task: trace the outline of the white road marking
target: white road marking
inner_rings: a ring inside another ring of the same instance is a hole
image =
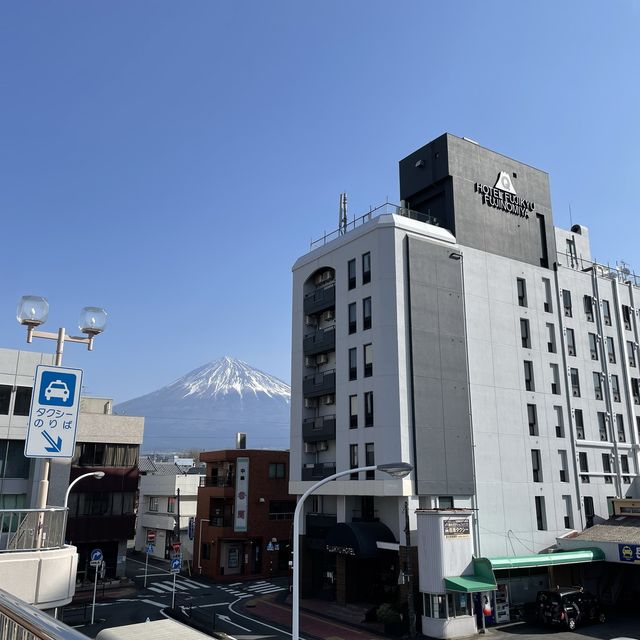
[[[205,588],[205,585],[201,583],[196,582],[183,577],[181,580],[186,583],[193,586],[195,588]]]
[[[163,609],[167,606],[166,605],[161,603],[156,602],[152,600],[146,599],[142,599],[142,602],[144,602],[160,608]]]
[[[157,588],[153,586],[149,586],[148,589],[153,591],[157,593],[163,593],[165,592],[161,589]]]
[[[193,608],[207,608],[219,606],[226,606],[230,603],[227,602],[223,602],[225,603],[215,603],[203,605],[200,605]]]

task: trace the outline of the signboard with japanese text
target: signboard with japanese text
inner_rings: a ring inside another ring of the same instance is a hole
[[[36,369],[36,373],[24,452],[25,457],[42,458],[72,458],[74,454],[83,374],[82,370],[40,365]]]
[[[445,538],[451,538],[470,537],[470,524],[468,518],[450,518],[443,521],[443,530]]]
[[[248,489],[249,467],[249,458],[243,457],[236,460],[236,482],[235,505],[234,528],[235,532],[247,532]]]
[[[619,557],[620,561],[625,562],[629,562],[637,564],[640,564],[640,545],[630,544],[618,544]]]

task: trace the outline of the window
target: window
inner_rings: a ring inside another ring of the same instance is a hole
[[[349,447],[349,451],[350,469],[358,468],[358,444],[351,444]],[[358,480],[358,473],[353,473],[349,476],[351,480]]]
[[[608,326],[611,326],[611,319],[610,306],[608,301],[606,300],[602,300],[602,310],[603,314],[604,324]]]
[[[362,283],[365,284],[369,283],[371,280],[371,262],[370,251],[362,255]]]
[[[77,443],[72,464],[80,466],[96,467],[96,466],[119,467],[129,468],[137,466],[138,461],[139,445],[93,443]]]
[[[589,323],[594,321],[593,308],[593,299],[590,295],[585,295],[583,301],[584,299],[584,308],[586,319]]]
[[[543,481],[542,474],[541,451],[537,449],[531,449],[532,466],[533,482],[539,483]]]
[[[616,414],[616,425],[618,441],[622,443],[626,442],[626,435],[624,425],[624,419],[622,414]]]
[[[447,619],[447,599],[445,594],[423,594],[424,611],[424,615],[432,618],[441,619]]]
[[[557,364],[551,362],[550,366],[552,375],[551,389],[551,393],[555,395],[560,395],[560,386],[559,369]]]
[[[363,349],[364,357],[364,377],[371,377],[373,372],[373,365],[372,360],[373,356],[372,351],[372,344],[365,344]]]
[[[577,268],[578,264],[577,257],[577,253],[576,249],[575,238],[566,238],[566,251],[570,261],[570,266],[573,268]]]
[[[546,324],[548,335],[548,342],[547,346],[548,348],[548,352],[552,353],[556,353],[556,346],[555,329],[553,323],[548,323]]]
[[[589,483],[591,478],[587,475],[589,470],[588,464],[587,453],[585,452],[581,452],[578,454],[579,458],[579,468],[581,473],[586,475],[581,475],[581,481],[584,483]]]
[[[595,399],[598,400],[602,400],[603,398],[602,381],[600,372],[593,372],[593,379]]]
[[[529,327],[529,320],[520,318],[521,339],[522,347],[525,348],[531,348],[530,332]]]
[[[168,513],[172,514],[176,512],[176,504],[177,500],[176,497],[168,497],[167,510]]]
[[[583,413],[581,409],[574,409],[574,417],[576,429],[576,438],[579,439],[584,440],[585,438],[584,428]]]
[[[348,261],[348,289],[350,290],[356,288],[356,261],[357,260],[353,259]]]
[[[269,463],[268,475],[269,479],[286,479],[286,463]]]
[[[588,333],[590,353],[591,359],[596,361],[598,360],[598,356],[597,337],[595,333]]]
[[[572,511],[571,500],[571,495],[563,495],[562,498],[565,505],[564,526],[567,529],[572,529],[573,527]]]
[[[357,380],[357,348],[350,348],[348,353],[349,357],[349,380]]]
[[[640,416],[636,416],[636,425],[637,437],[639,441],[640,439]]]
[[[586,528],[592,527],[594,523],[594,519],[595,515],[593,499],[591,496],[584,496],[584,508],[586,524]]]
[[[570,368],[570,376],[572,391],[572,395],[575,397],[580,397],[580,389],[578,369],[574,368]]]
[[[608,441],[609,439],[608,435],[607,422],[607,415],[603,412],[597,412],[598,425],[599,431],[599,435],[600,441]]]
[[[471,594],[465,593],[452,593],[447,593],[448,614],[448,618],[452,618],[472,615],[471,602]]]
[[[566,289],[562,291],[564,314],[567,317],[572,317],[572,306],[571,295],[570,291]]]
[[[0,479],[11,478],[28,479],[30,470],[30,458],[24,457],[24,441],[20,440],[0,440]]]
[[[560,482],[569,482],[568,476],[567,453],[565,450],[558,450],[560,467],[559,472]]]
[[[349,428],[353,429],[358,427],[358,410],[357,395],[350,395],[349,398]]]
[[[602,453],[602,460],[603,472],[606,474],[611,474],[611,463],[610,454],[606,453]],[[604,478],[605,483],[612,484],[614,478],[610,475],[605,475]]]
[[[438,496],[438,509],[454,509],[454,500],[453,496]]]
[[[611,378],[611,389],[613,396],[614,402],[620,402],[620,396],[618,376],[612,373]]]
[[[632,341],[627,341],[627,350],[628,362],[630,367],[636,367],[635,345]]]
[[[233,499],[215,498],[210,498],[209,525],[215,527],[229,527],[233,525],[234,505]]]
[[[374,423],[374,415],[373,396],[373,392],[369,391],[364,393],[365,417],[365,427],[372,427]]]
[[[537,411],[536,405],[532,404],[527,404],[527,411],[529,428],[529,432],[531,436],[539,436],[538,430]]]
[[[542,278],[544,290],[544,311],[550,313],[553,311],[552,307],[551,284],[549,278]]]
[[[27,387],[19,386],[16,387],[14,405],[13,414],[17,416],[28,416],[30,408],[32,392],[32,387]]]
[[[533,361],[524,361],[524,367],[525,389],[528,391],[535,391],[534,381],[533,366]]]
[[[616,364],[615,348],[614,341],[612,337],[607,337],[606,339],[608,358],[609,363]]]
[[[370,329],[372,324],[372,316],[371,297],[363,298],[363,330]]]
[[[0,385],[0,415],[8,415],[9,411],[12,389],[11,385]]]
[[[632,329],[631,318],[631,308],[626,305],[622,305],[622,310],[623,322],[625,329],[630,331]]]
[[[576,356],[576,352],[575,337],[574,330],[570,328],[566,328],[566,336],[568,355],[571,356]]]
[[[521,278],[517,278],[517,289],[518,305],[522,307],[527,307],[526,281]]]
[[[623,482],[628,485],[631,481],[630,476],[624,474],[629,474],[629,470],[628,455],[620,455],[620,461],[621,471],[623,475]]]
[[[371,466],[375,465],[374,443],[365,443],[365,466]],[[371,480],[375,479],[375,470],[371,470],[366,472],[366,479]]]
[[[295,500],[269,500],[269,509],[268,516],[269,520],[292,520],[295,512],[296,504]]]
[[[633,399],[635,404],[640,404],[640,379],[636,378],[631,378],[631,383]]]
[[[543,496],[535,496],[535,507],[537,526],[537,530],[546,530],[546,521],[545,500]]]
[[[351,334],[355,333],[357,330],[357,305],[355,302],[348,305],[348,333]]]
[[[202,560],[210,560],[210,544],[208,543],[202,543],[201,546],[201,556]]]
[[[158,497],[150,496],[149,495],[148,504],[148,510],[153,512],[157,512],[158,510]]]
[[[560,438],[564,438],[564,430],[563,411],[561,406],[554,406],[554,411],[556,415],[556,426],[555,424],[556,437]]]

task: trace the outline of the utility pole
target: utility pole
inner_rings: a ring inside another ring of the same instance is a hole
[[[408,589],[407,594],[407,602],[409,622],[409,634],[411,639],[416,638],[416,620],[414,598],[414,590],[410,549],[411,544],[410,537],[410,528],[408,500],[405,500],[404,506],[405,514],[405,546],[404,572],[407,581],[406,584]]]

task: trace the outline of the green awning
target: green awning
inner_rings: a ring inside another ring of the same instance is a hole
[[[502,570],[561,565],[590,562],[605,560],[605,554],[600,548],[586,548],[581,550],[565,551],[556,553],[538,554],[523,556],[486,558],[493,570]]]
[[[487,591],[491,591],[496,589],[496,581],[490,582],[483,578],[473,575],[456,577],[444,578],[445,588],[448,591],[453,591],[469,593]]]

